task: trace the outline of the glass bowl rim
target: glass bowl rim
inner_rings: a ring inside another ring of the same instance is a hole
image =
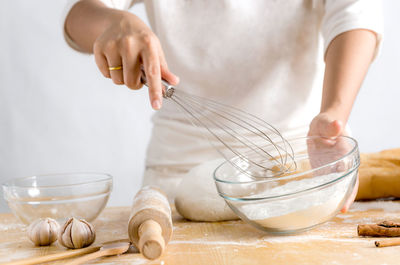
[[[66,173],[58,173],[42,174],[29,176],[20,178],[10,179],[2,183],[1,186],[5,189],[13,188],[22,189],[40,188],[41,189],[56,189],[60,188],[73,187],[90,184],[113,181],[113,177],[110,173],[88,172],[68,172]],[[76,183],[71,184],[55,185],[27,186],[23,186],[16,184],[16,181],[20,181],[30,179],[45,177],[53,177],[60,176],[65,175],[69,176],[74,175],[88,175],[95,176],[93,175],[102,176],[101,178],[91,181],[87,181]]]
[[[358,144],[357,140],[349,136],[340,136],[333,138],[324,137],[318,136],[308,136],[304,137],[300,137],[289,139],[287,139],[287,142],[292,142],[307,139],[318,139],[316,138],[332,140],[340,138],[346,138],[355,144],[350,151],[339,158],[333,161],[318,167],[306,171],[291,175],[279,178],[280,181],[286,179],[296,177],[316,171],[332,165],[338,162],[351,155],[358,150]],[[228,184],[251,184],[268,182],[277,180],[277,178],[268,178],[256,180],[240,182],[236,181],[231,181],[219,179],[217,176],[217,171],[223,166],[230,161],[226,160],[219,165],[213,172],[213,177],[215,182],[218,182]],[[360,162],[359,161],[355,168],[359,166]],[[352,169],[349,171],[353,171],[353,167]],[[233,159],[237,156],[234,157]]]

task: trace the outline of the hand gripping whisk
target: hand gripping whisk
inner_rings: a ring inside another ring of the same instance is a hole
[[[172,100],[188,114],[190,122],[197,126],[205,128],[208,133],[207,137],[210,142],[225,159],[236,168],[252,178],[262,178],[279,176],[296,170],[293,149],[288,142],[277,129],[263,120],[253,115],[236,108],[202,97],[196,96],[177,89],[164,80],[161,81],[164,87],[163,94],[164,98]],[[211,141],[210,136],[219,141],[223,145],[216,145]],[[142,70],[142,82],[146,85],[146,79],[145,74]]]

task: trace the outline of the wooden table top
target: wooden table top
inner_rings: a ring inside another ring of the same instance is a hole
[[[348,213],[339,215],[328,222],[312,230],[297,235],[285,236],[272,236],[257,230],[240,221],[218,222],[213,223],[199,222],[189,222],[174,214],[174,230],[173,239],[169,243],[164,254],[160,259],[152,261],[147,260],[140,254],[124,254],[119,256],[100,259],[93,262],[99,264],[208,264],[343,264],[400,264],[400,246],[381,248],[376,248],[374,244],[375,238],[362,238],[357,236],[356,224],[367,223],[375,223],[385,220],[400,220],[400,201],[372,201],[370,202],[358,202],[354,204]],[[12,260],[60,252],[65,250],[56,243],[49,247],[34,247],[26,236],[26,226],[22,224],[11,214],[0,214],[0,262],[7,262]],[[114,207],[105,209],[99,218],[93,222],[97,232],[96,244],[103,242],[127,238],[127,225],[130,207]],[[51,263],[62,265],[65,261]]]

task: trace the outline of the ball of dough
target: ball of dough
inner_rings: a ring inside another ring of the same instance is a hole
[[[222,197],[219,197],[213,177],[214,170],[224,161],[220,159],[207,162],[199,165],[190,170],[184,178],[178,187],[175,199],[175,205],[178,212],[187,219],[194,221],[216,221],[235,220],[240,218],[231,210]]]

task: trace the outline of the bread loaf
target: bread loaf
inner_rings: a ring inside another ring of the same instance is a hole
[[[395,197],[400,198],[400,148],[387,150],[376,153],[361,154],[361,162],[359,170],[359,189],[357,195],[356,200]]]

